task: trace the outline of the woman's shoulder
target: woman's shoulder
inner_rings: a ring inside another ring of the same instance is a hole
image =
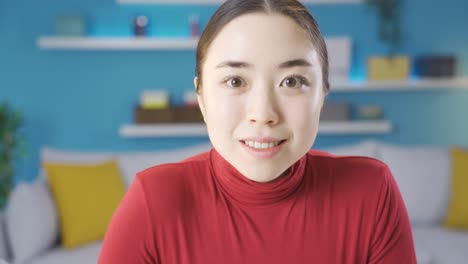
[[[197,202],[203,199],[205,195],[201,195],[206,189],[209,182],[209,158],[208,153],[201,153],[201,154],[191,157],[179,162],[163,164],[151,167],[138,173],[134,181],[138,181],[146,198],[150,211],[159,212],[165,212],[164,217],[169,217],[176,216],[188,207],[195,207]]]
[[[379,202],[385,197],[385,199],[396,199],[400,196],[397,184],[388,166],[383,162],[374,158],[361,156],[339,156],[324,152],[309,151],[310,168],[315,172],[312,175],[313,179],[312,183],[312,187],[319,192],[326,192],[326,197],[332,197],[337,208],[353,208],[353,210],[365,213],[371,212],[381,205]]]
[[[308,154],[311,166],[323,177],[327,174],[327,178],[336,183],[342,183],[343,186],[361,186],[357,189],[368,188],[381,188],[389,183],[393,178],[393,177],[389,168],[385,163],[375,158],[362,156],[341,156],[318,150],[311,150]]]

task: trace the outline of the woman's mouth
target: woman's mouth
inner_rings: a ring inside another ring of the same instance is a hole
[[[241,144],[243,148],[244,149],[251,155],[256,158],[265,159],[270,158],[276,155],[282,148],[286,140],[240,140]]]
[[[252,148],[259,149],[267,149],[272,148],[281,144],[285,142],[286,140],[273,141],[269,142],[262,142],[250,140],[241,140],[242,143]]]

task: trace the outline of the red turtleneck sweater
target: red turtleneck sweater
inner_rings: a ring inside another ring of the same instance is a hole
[[[329,263],[350,264],[365,263],[412,264],[416,262],[411,230],[406,209],[395,181],[386,165],[374,159],[359,157],[337,157],[317,151],[311,151],[293,165],[288,175],[268,183],[260,183],[249,180],[225,160],[214,149],[179,163],[155,166],[138,174],[115,213],[106,233],[98,264],[141,264],[146,263],[169,264],[242,264]]]

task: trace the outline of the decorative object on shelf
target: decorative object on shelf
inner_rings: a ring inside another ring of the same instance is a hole
[[[149,19],[147,16],[143,15],[138,15],[134,17],[133,21],[133,25],[134,35],[139,37],[144,36],[148,35],[147,34],[149,23]]]
[[[378,17],[379,21],[378,22],[378,36],[379,40],[389,45],[390,51],[390,55],[392,55],[396,52],[399,47],[401,43],[400,11],[401,4],[401,0],[364,0],[367,4],[377,9]]]
[[[320,118],[321,121],[345,121],[350,120],[350,112],[351,106],[349,103],[329,102],[325,102],[324,106],[323,106]]]
[[[163,90],[159,90],[155,89],[156,90],[145,90],[141,93],[140,102],[140,106],[144,109],[161,109],[168,108],[169,106],[169,95],[167,91]]]
[[[378,39],[382,42],[388,45],[389,51],[385,56],[371,56],[368,60],[368,76],[369,80],[404,80],[408,79],[410,66],[410,60],[408,56],[401,55],[397,55],[397,52],[401,45],[401,39],[400,14],[401,0],[365,0],[366,3],[372,7],[376,8],[378,16]]]
[[[137,106],[134,111],[134,123],[139,124],[163,123],[171,123],[173,120],[172,112],[169,108],[163,109],[146,109],[140,106]]]
[[[203,117],[198,107],[197,108],[191,107],[178,107],[176,108],[172,108],[174,121],[176,123],[204,123]]]
[[[195,14],[192,14],[189,19],[190,31],[190,35],[192,38],[196,38],[199,37],[200,31],[200,29],[199,16]]]
[[[145,124],[168,123],[198,123],[203,122],[203,118],[201,113],[198,107],[173,107],[165,109],[145,109],[141,107],[137,106],[135,109],[134,122],[138,124]]]
[[[19,132],[19,130],[23,123],[22,113],[18,111],[14,111],[8,103],[5,102],[0,104],[0,209],[4,208],[7,202],[11,190],[13,186],[14,170],[14,163],[15,159],[25,155],[25,148],[24,150],[25,143]]]
[[[408,80],[410,68],[410,57],[403,55],[396,55],[392,56],[372,56],[368,58],[368,79],[371,81],[396,80]]]
[[[382,120],[383,116],[383,111],[381,106],[375,105],[362,105],[357,108],[358,119],[363,120]]]
[[[189,107],[198,107],[198,104],[197,95],[194,89],[184,92],[184,106]]]
[[[456,59],[454,55],[426,55],[422,56],[418,56],[415,60],[415,72],[417,76],[422,77],[453,77],[455,74]]]
[[[351,66],[351,38],[343,36],[345,37],[326,37],[325,40],[327,46],[329,57],[329,77],[331,85],[343,83],[347,83],[349,80],[349,74]]]
[[[78,37],[86,35],[86,26],[85,17],[81,15],[77,15],[71,14],[69,15],[60,15],[56,18],[55,27],[55,34],[59,36],[74,37]]]

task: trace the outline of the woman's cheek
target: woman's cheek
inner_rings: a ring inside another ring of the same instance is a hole
[[[234,98],[231,98],[221,94],[216,95],[210,98],[210,104],[209,113],[212,117],[214,119],[218,122],[226,123],[232,120],[237,119],[239,114],[239,110],[241,107]]]
[[[294,122],[295,126],[299,128],[300,131],[306,133],[310,133],[314,131],[318,125],[318,120],[320,113],[320,108],[315,104],[310,102],[296,103],[294,109],[294,113],[289,113],[289,118]]]

